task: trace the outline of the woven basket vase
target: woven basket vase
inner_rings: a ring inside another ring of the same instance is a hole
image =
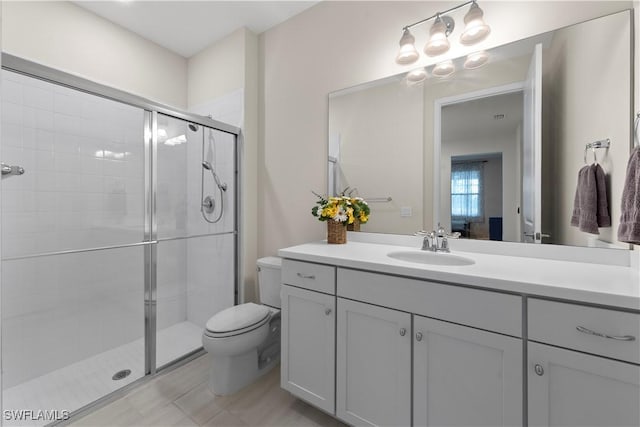
[[[356,218],[354,218],[354,222],[352,224],[348,224],[347,226],[347,230],[350,231],[354,231],[359,232],[360,230],[360,221]]]
[[[333,220],[328,220],[327,223],[328,228],[327,235],[327,242],[330,244],[345,244],[347,235],[347,227],[341,223]]]

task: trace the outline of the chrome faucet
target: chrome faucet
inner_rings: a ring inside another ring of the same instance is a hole
[[[423,242],[421,250],[436,252],[450,252],[448,241],[448,236],[444,228],[438,222],[438,229],[428,233],[422,232],[416,234],[424,235]]]

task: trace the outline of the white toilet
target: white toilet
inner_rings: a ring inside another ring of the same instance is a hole
[[[259,295],[261,304],[247,303],[231,307],[221,311],[208,320],[203,336],[203,347],[211,356],[211,369],[209,383],[209,388],[214,394],[221,395],[231,394],[250,384],[277,364],[280,359],[280,311],[281,259],[276,257],[265,257],[257,260]]]

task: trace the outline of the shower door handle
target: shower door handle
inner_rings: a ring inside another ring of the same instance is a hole
[[[20,175],[24,174],[25,171],[23,167],[19,166],[14,166],[8,165],[4,163],[0,163],[0,168],[2,176],[3,175]]]

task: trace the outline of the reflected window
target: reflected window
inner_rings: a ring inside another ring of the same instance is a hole
[[[476,221],[480,222],[484,221],[483,202],[483,163],[479,162],[457,162],[452,164],[451,177],[451,212],[452,220],[457,220]]]

